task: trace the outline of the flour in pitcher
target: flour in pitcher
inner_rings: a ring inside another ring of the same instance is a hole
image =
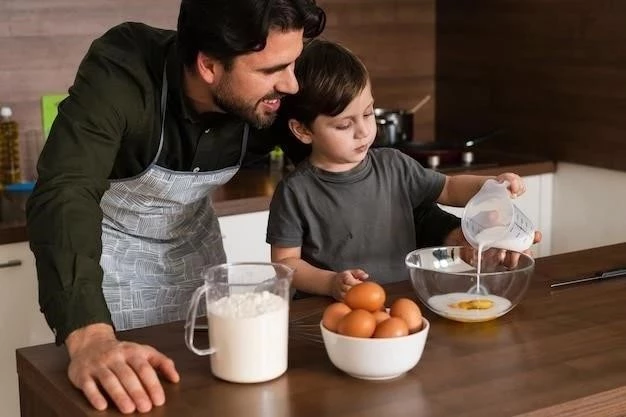
[[[270,312],[279,310],[285,306],[286,302],[283,298],[267,291],[261,292],[250,292],[238,294],[233,294],[222,298],[211,304],[210,309],[211,313],[217,315],[230,318],[246,318],[255,317]]]
[[[264,292],[235,294],[222,298],[211,304],[208,309],[209,338],[211,347],[217,351],[211,356],[211,367],[215,376],[229,381],[245,383],[266,381],[278,377],[287,370],[288,321],[288,301],[265,290]]]

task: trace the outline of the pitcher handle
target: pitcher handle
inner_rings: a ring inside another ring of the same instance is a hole
[[[215,348],[203,349],[199,349],[195,347],[193,343],[194,337],[195,324],[197,316],[197,310],[199,302],[202,296],[205,295],[208,290],[207,285],[203,285],[195,290],[192,296],[186,319],[185,330],[185,343],[189,350],[198,355],[203,356],[212,354],[216,352]],[[209,314],[207,310],[207,315]]]

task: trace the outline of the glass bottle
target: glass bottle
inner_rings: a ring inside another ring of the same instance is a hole
[[[19,144],[18,125],[16,121],[12,119],[13,114],[10,107],[2,107],[0,110],[0,184],[5,185],[20,182],[21,178],[20,171]]]

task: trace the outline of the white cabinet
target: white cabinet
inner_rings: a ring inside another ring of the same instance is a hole
[[[266,238],[266,233],[269,211],[264,211],[243,214],[224,216],[219,217],[219,221],[223,238],[224,246],[228,262],[256,261],[263,262],[269,262],[271,258],[270,251],[270,245],[265,242]]]
[[[528,176],[523,177],[526,185],[526,192],[513,201],[530,219],[534,224],[537,230],[541,231],[542,235],[542,241],[531,248],[535,256],[539,257],[550,255],[552,231],[553,174],[550,173],[538,175]],[[460,217],[462,216],[463,208],[445,206],[439,205],[445,210]]]
[[[0,265],[4,265],[9,261],[15,260],[20,261],[22,265],[0,267],[0,417],[19,417],[19,399],[15,355],[15,349],[22,347],[52,342],[54,337],[39,309],[37,290],[37,282],[34,258],[27,242],[12,244],[0,245]]]
[[[626,196],[624,184],[626,184],[626,172],[569,163],[559,162],[555,175],[554,198],[554,215],[552,225],[552,254],[556,254],[615,244],[626,241],[626,222],[623,217],[626,210]]]

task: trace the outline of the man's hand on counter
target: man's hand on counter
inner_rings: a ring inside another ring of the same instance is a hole
[[[109,324],[100,323],[90,325],[72,332],[65,341],[70,358],[68,376],[73,385],[82,391],[94,408],[104,410],[109,406],[101,389],[110,397],[122,413],[147,412],[154,407],[165,403],[165,395],[156,371],[159,371],[170,381],[176,383],[180,378],[173,361],[152,347],[131,342],[119,341],[116,337],[113,329]]]

